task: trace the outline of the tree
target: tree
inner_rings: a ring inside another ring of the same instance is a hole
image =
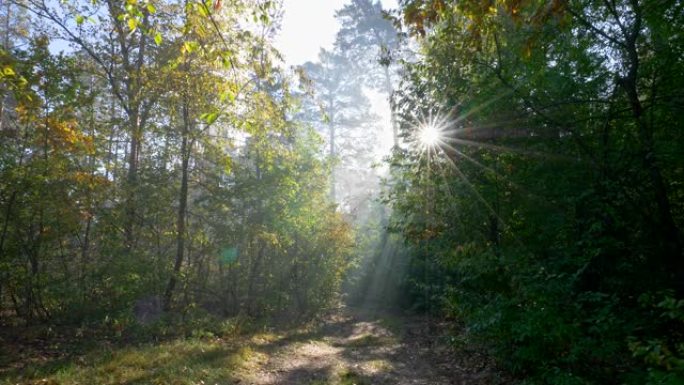
[[[312,314],[334,302],[350,257],[350,231],[340,214],[334,212],[323,187],[329,177],[316,134],[292,120],[295,104],[289,79],[278,66],[278,54],[270,44],[279,11],[273,2],[130,2],[126,3],[69,1],[58,4],[38,2],[12,2],[13,6],[35,15],[47,36],[28,30],[32,46],[0,51],[0,82],[7,99],[0,148],[0,303],[7,321],[78,323],[93,321],[123,325],[131,321],[131,310],[141,323],[158,318],[163,310],[190,316],[203,312],[222,315]],[[50,51],[50,37],[68,39],[74,47],[57,56]]]
[[[383,9],[380,1],[364,0],[354,0],[336,12],[336,17],[341,21],[341,27],[336,36],[336,47],[348,58],[349,63],[357,67],[356,71],[364,78],[365,84],[377,89],[386,94],[391,108],[391,99],[398,80],[401,67],[401,60],[405,58],[406,52],[400,33],[395,27]],[[393,113],[390,113],[391,125],[395,147],[398,143],[398,133]]]
[[[656,349],[671,349],[680,342],[663,318],[648,319],[651,310],[672,300],[671,295],[681,290],[678,213],[680,191],[676,181],[682,158],[671,153],[671,146],[682,142],[676,125],[666,119],[679,109],[667,100],[679,97],[670,85],[682,83],[675,51],[681,49],[679,37],[663,40],[682,21],[671,13],[675,3],[601,2],[406,1],[403,5],[403,18],[421,42],[425,57],[407,67],[403,85],[397,92],[396,108],[408,151],[396,154],[392,162],[399,179],[388,193],[394,209],[393,227],[414,245],[407,290],[414,305],[441,309],[467,321],[510,364],[509,369],[540,383],[563,383],[574,378],[581,382],[631,381],[618,374],[622,360],[634,359],[636,384],[663,378],[680,379],[682,370],[662,365],[656,370],[640,359]],[[440,138],[432,148],[416,139],[435,115]],[[596,321],[598,311],[608,323],[598,329],[581,326]],[[425,191],[431,192],[429,210],[425,211]],[[644,333],[656,342],[645,349]],[[537,338],[535,332],[541,328],[549,338]],[[679,353],[667,354],[676,361]]]
[[[327,131],[329,150],[328,154],[333,164],[331,172],[331,189],[330,196],[333,201],[338,201],[337,187],[340,183],[336,171],[355,173],[354,178],[359,179],[359,173],[367,173],[374,142],[376,117],[371,114],[369,102],[358,80],[357,74],[347,58],[338,53],[323,50],[320,54],[320,63],[306,63],[302,67],[313,94],[312,98],[305,101],[302,112],[297,118],[313,125],[318,131]],[[335,165],[339,161],[339,166]]]

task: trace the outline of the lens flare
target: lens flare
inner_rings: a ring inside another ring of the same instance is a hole
[[[416,149],[424,153],[431,153],[433,154],[438,153],[444,143],[448,142],[448,137],[450,133],[450,123],[449,114],[445,115],[439,112],[435,113],[431,113],[427,116],[414,117],[414,129],[412,141]]]
[[[432,124],[425,124],[420,130],[419,135],[419,139],[421,143],[425,146],[433,147],[438,144],[441,138],[440,131]]]

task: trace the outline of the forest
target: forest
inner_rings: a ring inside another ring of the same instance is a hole
[[[282,44],[279,39],[295,3],[315,6],[303,0],[0,0],[0,384],[174,384],[331,385],[419,384],[684,385],[684,1],[675,0],[314,0],[334,6],[335,34],[314,60],[291,64],[282,45],[299,46],[319,33],[313,12],[297,22],[306,26],[308,34]]]

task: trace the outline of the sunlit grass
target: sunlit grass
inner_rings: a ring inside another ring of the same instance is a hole
[[[251,343],[257,346],[268,345],[281,340],[286,337],[284,335],[271,332],[264,332],[262,333],[258,333],[251,337]]]
[[[30,384],[34,383],[53,384],[171,384],[188,385],[204,383],[231,383],[242,371],[249,371],[251,365],[260,361],[260,353],[247,346],[241,346],[219,340],[195,339],[183,339],[166,343],[107,349],[105,345],[98,351],[89,353],[62,365],[34,365],[10,374],[0,381],[3,384]]]
[[[364,369],[370,373],[378,373],[387,372],[393,369],[394,367],[390,361],[382,359],[376,359],[374,360],[368,361],[363,364]]]

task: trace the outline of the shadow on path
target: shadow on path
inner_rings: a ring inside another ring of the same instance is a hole
[[[262,344],[256,344],[252,348],[260,352],[264,360],[253,364],[249,373],[242,379],[241,384],[265,385],[361,385],[390,384],[394,385],[503,384],[507,382],[498,378],[496,372],[489,369],[491,363],[484,361],[473,352],[457,352],[447,346],[444,331],[425,318],[398,316],[354,309],[344,309],[337,314],[332,315],[317,327],[289,334]],[[481,364],[472,364],[479,360]]]

